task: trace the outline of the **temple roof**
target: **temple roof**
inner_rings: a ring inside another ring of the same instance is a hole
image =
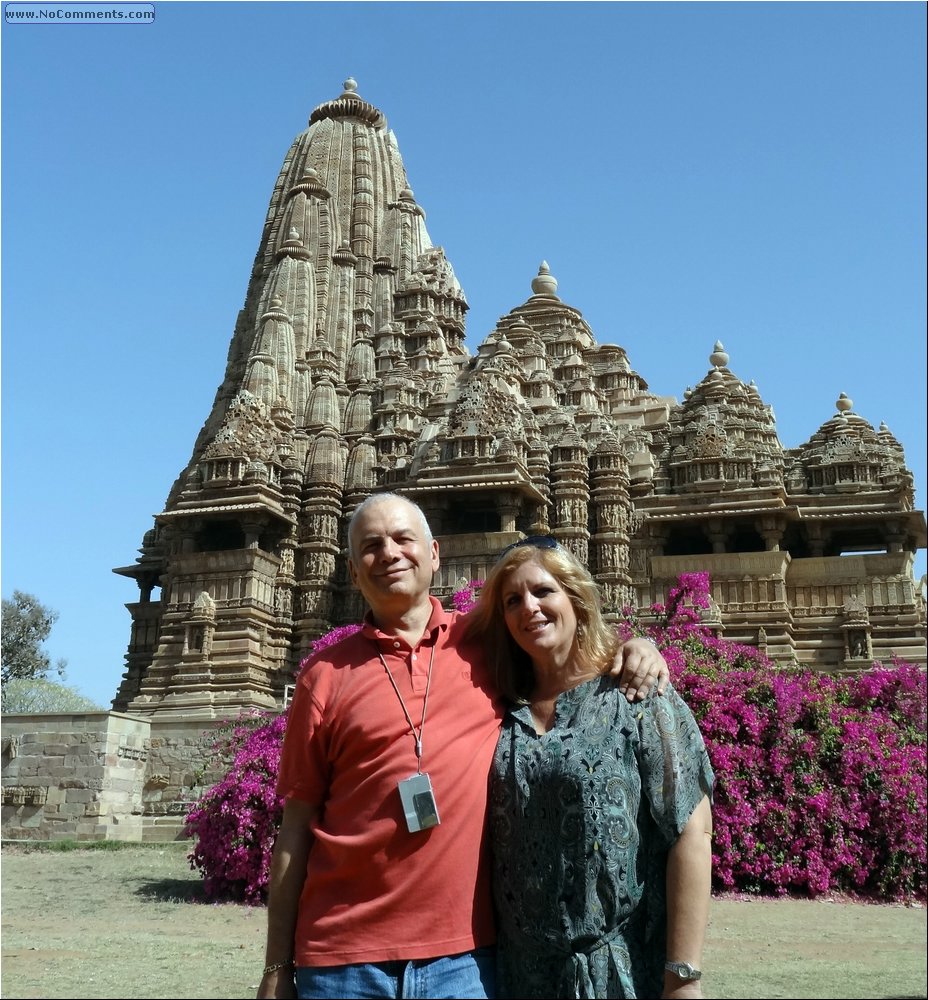
[[[745,383],[728,368],[729,355],[718,340],[709,359],[712,367],[695,388],[686,390],[683,402],[671,411],[661,463],[667,471],[673,492],[761,488],[767,490],[782,490],[783,457],[784,450],[777,436],[775,417],[771,407],[764,403],[755,385]]]
[[[378,128],[386,128],[387,123],[386,118],[381,111],[363,99],[357,92],[357,84],[354,79],[350,78],[345,81],[343,93],[336,99],[322,103],[313,110],[309,120],[310,124],[326,119],[354,118]]]
[[[820,426],[807,442],[791,452],[794,463],[790,473],[795,489],[807,489],[811,492],[855,492],[879,490],[899,491],[905,508],[915,505],[912,475],[906,468],[903,448],[883,423],[878,432],[868,420],[853,411],[853,401],[843,391],[835,402],[836,412]]]

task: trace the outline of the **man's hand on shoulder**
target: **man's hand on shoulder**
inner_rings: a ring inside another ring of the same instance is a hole
[[[610,674],[618,679],[618,688],[629,702],[639,701],[645,698],[656,685],[657,694],[663,694],[669,681],[669,669],[663,656],[652,641],[639,637],[628,640],[619,647]]]

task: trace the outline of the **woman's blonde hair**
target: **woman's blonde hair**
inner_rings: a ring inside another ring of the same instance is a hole
[[[598,587],[588,571],[568,550],[558,544],[547,547],[537,547],[527,540],[505,552],[490,572],[481,590],[477,605],[469,616],[469,634],[480,639],[484,645],[488,661],[501,693],[513,702],[529,700],[534,683],[531,659],[510,636],[505,620],[502,594],[507,579],[516,568],[533,560],[551,574],[570,599],[577,622],[577,649],[581,659],[580,668],[605,672],[611,664],[619,644],[618,636],[603,618]]]

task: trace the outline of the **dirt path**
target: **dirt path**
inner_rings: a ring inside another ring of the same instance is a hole
[[[27,852],[5,845],[2,852],[2,997],[7,998],[215,998],[253,998],[263,962],[264,908],[202,902],[199,877],[186,866],[187,845],[129,848],[116,851]],[[926,996],[926,909],[828,902],[715,900],[713,904],[706,956],[705,995],[712,998],[889,998]]]

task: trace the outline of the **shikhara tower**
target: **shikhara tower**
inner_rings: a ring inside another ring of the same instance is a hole
[[[133,565],[116,570],[139,584],[125,674],[113,708],[165,718],[220,718],[278,704],[311,640],[335,624],[358,619],[362,609],[345,573],[345,525],[354,507],[373,491],[399,491],[421,504],[442,546],[438,596],[484,574],[500,550],[524,533],[550,531],[589,564],[612,610],[661,600],[680,572],[709,571],[714,599],[709,621],[727,636],[827,670],[852,669],[891,652],[925,662],[925,607],[912,579],[913,555],[927,537],[901,447],[885,426],[876,431],[841,394],[836,411],[800,448],[782,447],[771,408],[729,369],[725,350],[716,343],[707,375],[680,402],[652,394],[621,346],[598,342],[579,310],[563,302],[546,263],[531,282],[532,296],[503,317],[472,357],[465,346],[466,297],[442,248],[432,244],[387,119],[348,82],[341,96],[317,107],[283,159],[220,388],[194,448]]]

